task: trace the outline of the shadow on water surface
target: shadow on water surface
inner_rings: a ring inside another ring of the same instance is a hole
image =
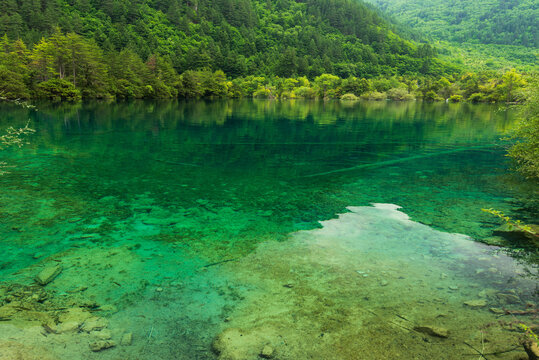
[[[458,232],[479,240],[504,244],[504,239],[493,233],[497,225],[481,208],[494,208],[526,221],[537,222],[536,189],[508,175],[501,136],[514,124],[513,112],[486,105],[407,103],[228,101],[89,103],[66,105],[40,104],[38,112],[3,106],[0,127],[30,123],[38,131],[26,148],[1,154],[16,167],[0,179],[1,248],[5,256],[0,267],[2,276],[0,318],[5,317],[0,346],[10,351],[47,354],[62,359],[115,359],[122,356],[149,359],[210,359],[218,356],[209,348],[216,335],[221,333],[214,345],[222,359],[255,359],[265,346],[281,359],[322,358],[326,359],[453,358],[447,349],[474,352],[465,342],[481,349],[481,335],[490,336],[490,351],[507,350],[520,335],[511,329],[516,315],[503,315],[504,309],[535,309],[535,263],[518,262],[494,248],[475,243]],[[61,263],[62,272],[43,288],[32,284],[36,273]],[[413,329],[428,326],[449,329],[451,335],[445,340]],[[391,206],[367,206],[372,203],[391,203],[403,206],[401,212]],[[88,346],[107,346],[116,346],[93,353]],[[510,352],[498,358],[513,358],[517,352]]]

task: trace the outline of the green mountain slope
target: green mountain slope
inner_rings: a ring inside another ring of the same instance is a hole
[[[105,53],[129,49],[145,61],[153,54],[167,57],[178,72],[204,68],[223,71],[231,77],[251,75],[306,76],[312,78],[323,73],[332,73],[342,77],[355,76],[365,77],[389,74],[443,73],[455,70],[436,59],[429,45],[417,45],[395,33],[395,28],[364,3],[353,0],[276,0],[15,0],[0,0],[0,8],[5,10],[0,17],[0,34],[7,34],[10,39],[20,38],[30,47],[43,37],[53,34],[57,26],[64,32],[73,32],[94,41]]]
[[[417,34],[401,25],[395,25],[371,5],[355,0],[0,0],[0,6],[4,11],[0,16],[0,29],[5,35],[0,38],[0,98],[46,98],[60,100],[76,100],[83,98],[257,97],[264,98],[364,98],[405,100],[419,97],[427,100],[516,101],[520,99],[518,89],[526,85],[519,73],[462,74],[462,68],[451,63],[452,59],[445,54],[446,61],[442,60],[431,45],[415,41]]]
[[[539,47],[539,30],[537,23],[539,16],[539,3],[535,0],[478,0],[474,1],[464,0],[367,0],[405,23],[436,39],[457,42],[464,42],[488,44],[520,45],[527,47]]]

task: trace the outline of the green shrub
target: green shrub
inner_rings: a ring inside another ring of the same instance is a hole
[[[539,84],[539,80],[535,79],[530,86],[529,97],[525,105],[522,109],[520,115],[520,119],[514,137],[518,142],[512,146],[509,152],[509,156],[513,158],[517,164],[517,170],[525,176],[529,178],[539,179],[539,94],[536,89]]]
[[[442,100],[442,99],[435,91],[431,90],[424,95],[423,100],[428,101],[435,101]]]
[[[364,94],[360,97],[363,99],[368,100],[380,101],[387,100],[387,95],[385,92],[381,92],[373,91]]]
[[[355,101],[359,100],[359,97],[351,93],[348,93],[341,96],[341,100],[350,101]]]
[[[305,86],[302,86],[295,89],[294,92],[298,98],[310,99],[314,99],[316,96],[316,92],[313,88]]]
[[[468,101],[469,101],[473,103],[481,102],[485,102],[486,100],[484,94],[478,93],[474,93],[469,96]]]
[[[294,91],[283,91],[280,96],[280,99],[295,99],[297,97]]]
[[[56,78],[48,80],[37,85],[36,92],[37,97],[42,98],[50,99],[54,101],[59,101],[63,100],[68,101],[79,101],[81,98],[81,94],[79,90],[70,82],[63,79]]]
[[[411,94],[408,93],[407,89],[401,88],[391,88],[387,93],[388,98],[392,100],[399,101],[406,101],[415,100],[415,97]]]
[[[30,97],[29,92],[24,82],[22,75],[12,71],[3,66],[0,66],[0,96],[4,97],[8,99],[26,99]]]
[[[253,98],[266,99],[273,98],[273,96],[270,89],[260,86],[253,94]]]
[[[455,103],[460,102],[463,100],[463,96],[461,95],[452,95],[451,97],[450,95],[449,102]]]

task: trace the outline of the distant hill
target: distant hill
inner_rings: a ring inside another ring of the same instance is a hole
[[[517,45],[534,48],[539,47],[539,2],[534,0],[394,0],[367,0],[400,21],[435,39],[445,41],[490,44]]]

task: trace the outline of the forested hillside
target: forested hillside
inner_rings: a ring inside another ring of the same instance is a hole
[[[355,0],[306,0],[301,2],[290,0],[72,0],[0,0],[0,5],[5,10],[0,21],[4,35],[0,40],[0,96],[10,98],[46,98],[60,100],[77,100],[81,98],[155,98],[215,96],[226,97],[313,98],[361,97],[380,99],[391,98],[399,100],[416,98],[482,101],[516,101],[519,93],[507,87],[507,81],[523,86],[520,75],[513,72],[505,77],[497,73],[463,74],[459,67],[439,58],[431,45],[410,40],[411,32],[399,30],[369,5]]]
[[[325,73],[333,73],[343,77],[401,73],[429,73],[429,64],[434,54],[426,45],[418,47],[395,34],[392,27],[365,4],[354,0],[307,0],[302,2],[290,0],[267,1],[263,0],[16,0],[0,0],[0,8],[4,9],[0,22],[0,35],[6,33],[10,39],[20,38],[30,47],[39,42],[42,37],[52,35],[58,26],[62,32],[73,32],[93,41],[105,52],[128,50],[134,52],[145,62],[151,55],[166,56],[178,72],[203,68],[222,70],[231,77],[275,74],[281,76],[302,75],[312,77]]]
[[[539,3],[534,0],[478,0],[474,1],[464,0],[367,0],[401,21],[424,33],[436,39],[457,42],[464,42],[490,44],[520,45],[527,47],[539,47],[539,30],[537,23],[539,16]]]

